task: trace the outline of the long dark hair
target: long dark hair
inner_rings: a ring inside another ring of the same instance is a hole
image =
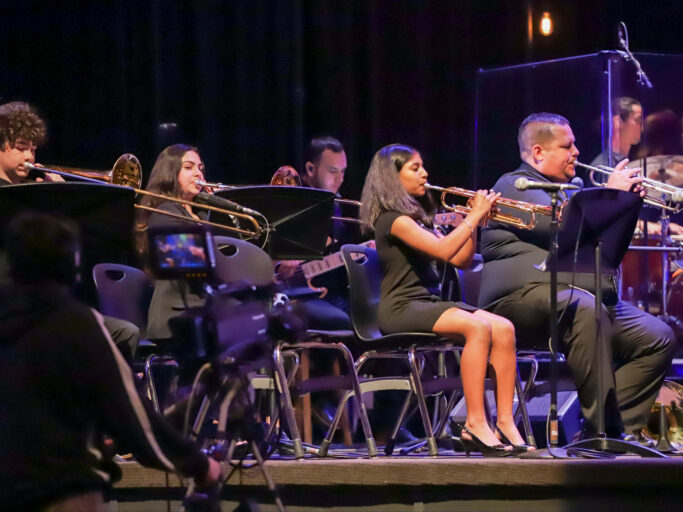
[[[150,174],[146,190],[172,198],[180,198],[181,194],[180,186],[178,182],[178,176],[182,168],[182,158],[189,151],[199,152],[196,147],[184,144],[175,144],[165,148],[158,156]],[[141,209],[136,211],[136,243],[138,254],[142,261],[146,261],[147,247],[147,239],[146,230],[151,212]],[[165,199],[145,195],[140,204],[156,209]]]
[[[189,151],[194,151],[198,153],[198,148],[184,144],[175,144],[165,148],[158,156],[150,174],[149,180],[146,190],[159,194],[174,198],[180,198],[181,194],[180,186],[178,182],[178,176],[182,168],[182,157]],[[155,207],[164,201],[163,199],[145,196],[142,203],[148,206]]]
[[[369,233],[373,231],[375,222],[380,214],[385,211],[395,211],[409,216],[427,226],[432,227],[435,205],[429,193],[420,198],[415,197],[406,191],[400,181],[398,175],[403,166],[410,160],[415,153],[419,153],[415,148],[401,144],[391,144],[380,149],[374,156],[366,176],[361,198],[362,205],[359,214],[363,232]]]

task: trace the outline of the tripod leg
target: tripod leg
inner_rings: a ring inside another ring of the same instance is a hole
[[[279,512],[287,512],[275,486],[275,484],[265,466],[265,463],[259,451],[257,443],[253,440],[251,442],[252,451],[255,459],[270,491],[273,493],[276,506]]]

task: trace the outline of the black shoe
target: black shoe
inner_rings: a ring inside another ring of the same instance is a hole
[[[470,452],[479,452],[484,457],[506,457],[511,455],[513,451],[508,444],[499,444],[491,446],[487,445],[468,429],[467,425],[462,425],[462,432],[467,434],[472,437],[469,439],[461,436],[460,441],[468,457],[469,457]]]
[[[534,446],[525,443],[517,445],[513,444],[502,431],[497,425],[496,427],[496,431],[502,443],[507,445],[511,445],[513,449],[512,452],[515,454],[523,453],[535,450],[536,449]]]

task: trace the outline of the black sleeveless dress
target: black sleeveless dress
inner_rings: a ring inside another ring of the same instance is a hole
[[[378,316],[380,330],[385,334],[400,332],[432,332],[434,324],[445,311],[453,307],[468,311],[475,311],[478,309],[463,302],[442,301],[439,296],[440,278],[436,268],[436,262],[432,257],[414,249],[390,234],[394,221],[403,214],[392,211],[381,213],[374,224],[376,246],[383,273]]]

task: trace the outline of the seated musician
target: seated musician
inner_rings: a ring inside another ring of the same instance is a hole
[[[35,163],[35,155],[37,147],[44,142],[46,135],[46,127],[44,122],[29,104],[22,102],[10,102],[0,106],[0,186],[33,181],[28,179],[29,170],[24,167],[24,162]],[[38,178],[34,181],[64,181],[62,177],[53,173],[47,173],[44,178]]]
[[[155,212],[142,211],[138,218],[137,225],[140,235],[139,246],[144,247],[146,238],[146,229],[169,225],[180,225],[198,219],[206,220],[207,214],[205,210],[194,211],[190,205],[183,204],[170,200],[175,198],[191,201],[201,192],[201,188],[195,183],[199,180],[204,181],[204,165],[196,147],[183,144],[176,144],[167,147],[160,153],[150,174],[146,190],[169,197],[169,201],[146,195],[141,204],[184,217],[187,221]],[[148,316],[147,334],[152,339],[167,339],[172,337],[168,323],[169,319],[180,314],[184,308],[200,306],[204,304],[200,289],[191,287],[187,282],[179,280],[160,280],[155,283]]]
[[[109,510],[103,501],[114,480],[120,478],[120,471],[112,461],[113,447],[103,440],[109,435],[122,444],[117,447],[132,451],[141,463],[168,471],[174,471],[212,483],[219,479],[220,468],[217,462],[206,457],[194,444],[177,433],[138,396],[131,372],[104,326],[102,316],[72,296],[77,270],[78,235],[73,223],[44,214],[22,213],[10,222],[6,230],[4,248],[8,263],[9,283],[0,287],[0,408],[2,415],[0,427],[0,511],[46,510],[67,512],[78,510],[95,512]]]
[[[634,98],[623,96],[615,99],[612,108],[612,152],[610,160],[608,151],[604,151],[594,158],[590,165],[613,167],[624,159],[629,158],[633,148],[637,146],[641,141],[643,121],[643,111],[641,103]],[[655,155],[679,154],[683,153],[681,146],[681,120],[672,111],[668,130],[652,130],[652,118],[656,113],[649,116],[646,130],[645,145],[638,150],[638,158]],[[661,235],[661,225],[652,213],[645,209],[640,216],[649,216],[650,220],[642,219],[638,221],[637,230],[642,231],[646,221],[648,234]],[[670,234],[683,234],[683,226],[675,222],[671,222],[669,226]],[[603,184],[606,180],[606,176],[595,172],[592,178]],[[674,144],[662,144],[662,137],[657,136],[660,132]]]
[[[38,177],[34,180],[29,178],[29,171],[24,166],[24,162],[35,163],[36,149],[46,139],[46,128],[45,123],[29,104],[22,102],[11,102],[0,106],[0,186],[24,183],[35,181],[39,182],[64,181],[61,176],[53,173],[45,173],[43,177]],[[139,329],[131,323],[124,320],[105,316],[105,325],[117,345],[128,362],[132,363],[140,336]]]
[[[310,327],[314,329],[332,330],[351,329],[348,313],[348,285],[344,269],[340,267],[315,278],[315,284],[328,290],[322,298],[308,290],[285,288],[284,292],[292,299],[297,299],[302,303],[307,314]],[[330,191],[337,195],[342,184],[347,166],[347,159],[342,143],[333,137],[325,136],[312,139],[309,144],[304,172],[301,177],[304,186]],[[328,238],[326,254],[337,252],[343,244],[358,242],[358,234],[348,222],[334,220]],[[277,262],[277,277],[280,282],[286,285],[299,267],[300,261],[291,260]],[[341,209],[336,204],[334,216],[341,217]]]
[[[467,409],[467,419],[462,431],[462,442],[468,450],[479,451],[485,455],[503,456],[512,453],[511,443],[517,452],[532,449],[524,442],[513,421],[513,400],[516,366],[515,335],[514,327],[508,320],[460,302],[444,302],[436,295],[439,279],[434,269],[434,261],[446,261],[458,267],[468,267],[475,253],[477,228],[486,218],[500,194],[488,191],[477,191],[471,210],[462,223],[446,236],[439,236],[433,229],[434,205],[426,191],[427,174],[418,151],[409,146],[394,144],[378,150],[373,159],[364,184],[360,216],[363,229],[369,232],[374,230],[377,250],[383,272],[378,317],[380,328],[384,334],[399,332],[431,332],[447,337],[466,339],[461,361],[461,373]],[[497,387],[497,433],[489,428],[484,409],[484,382],[489,359],[495,371]]]
[[[614,279],[607,275],[603,277],[600,334],[596,330],[593,274],[577,274],[574,282],[570,274],[560,273],[558,299],[561,345],[575,382],[584,419],[583,436],[593,437],[597,428],[597,412],[600,407],[605,409],[607,435],[612,438],[639,433],[646,422],[649,411],[671,362],[674,349],[674,334],[667,324],[627,303],[619,300]],[[520,341],[547,347],[549,314],[549,275],[533,267],[546,259],[550,242],[549,217],[537,216],[537,226],[530,231],[492,222],[482,231],[481,250],[484,260],[480,298],[480,306],[513,322]],[[513,184],[519,176],[542,182],[567,183],[575,176],[575,162],[579,153],[569,122],[559,114],[537,113],[527,117],[519,127],[518,140],[522,164],[517,170],[503,175],[493,188],[504,197],[542,205],[550,205],[550,196],[543,190],[518,191]],[[607,182],[607,187],[644,194],[638,185],[643,179],[636,176],[638,169],[625,169],[625,160],[619,163]],[[603,341],[604,358],[601,369],[597,367],[595,355],[598,333]],[[598,378],[602,380],[603,395],[598,397]]]

